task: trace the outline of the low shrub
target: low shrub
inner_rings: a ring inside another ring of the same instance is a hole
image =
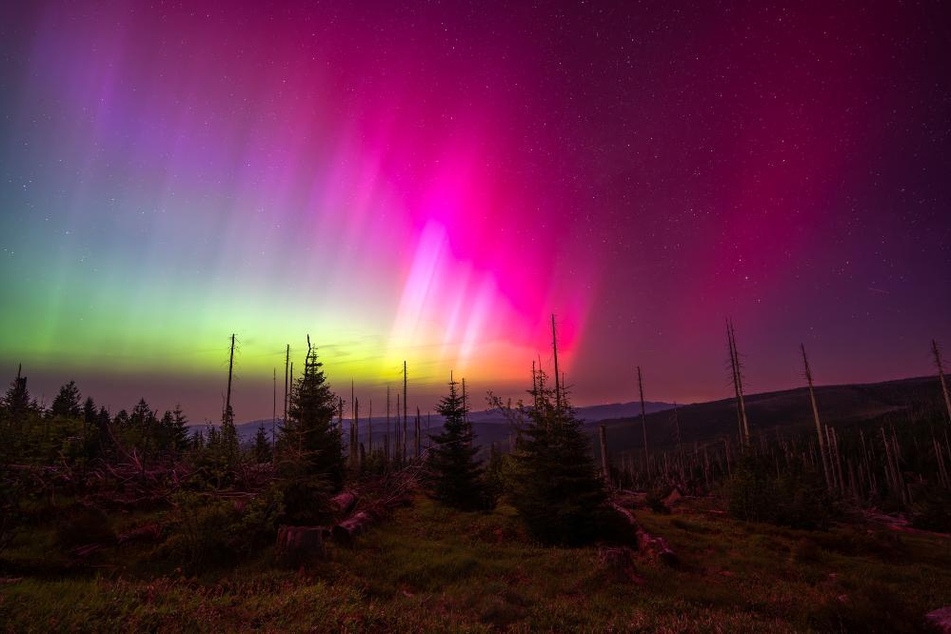
[[[258,494],[249,500],[230,500],[188,492],[180,493],[174,497],[174,523],[168,539],[161,548],[161,554],[179,561],[191,572],[198,572],[236,562],[247,557],[274,540],[277,530],[277,524],[283,512],[281,492],[273,488]]]
[[[938,532],[951,533],[951,490],[932,485],[923,485],[915,488],[912,492],[914,502],[912,506],[912,524],[916,528]]]
[[[76,506],[63,511],[63,516],[57,523],[55,535],[55,540],[58,547],[65,551],[81,546],[95,544],[112,544],[115,540],[116,536],[105,513],[100,509],[93,507]]]
[[[827,490],[821,475],[796,464],[778,477],[764,458],[747,455],[740,459],[726,487],[728,512],[737,519],[754,522],[764,522],[787,527],[811,530],[826,530],[839,513],[836,501]]]

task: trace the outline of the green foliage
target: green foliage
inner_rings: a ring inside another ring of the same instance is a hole
[[[28,412],[38,412],[39,408],[34,401],[31,400],[27,387],[27,377],[21,376],[21,371],[18,369],[18,374],[8,389],[2,401],[3,410],[15,421],[19,416]]]
[[[270,462],[273,458],[273,454],[271,444],[267,436],[267,433],[262,422],[256,433],[252,452],[254,461],[259,464]]]
[[[935,484],[923,484],[913,488],[912,523],[916,528],[947,533],[951,533],[951,491]]]
[[[56,527],[56,543],[62,550],[67,551],[76,547],[91,544],[110,544],[114,542],[116,536],[110,525],[109,519],[103,511],[95,507],[77,506],[63,511]]]
[[[493,444],[490,448],[489,457],[485,465],[482,477],[483,493],[489,508],[494,508],[504,493],[507,472],[510,468],[510,457]]]
[[[174,520],[169,537],[161,549],[161,554],[179,561],[191,572],[199,572],[234,563],[249,556],[272,541],[276,537],[277,523],[283,512],[282,492],[272,487],[248,500],[230,500],[196,493],[180,492],[173,498]]]
[[[515,413],[519,420],[515,451],[512,456],[512,477],[508,478],[507,495],[534,536],[544,544],[579,545],[599,539],[617,537],[621,520],[607,504],[607,493],[589,449],[589,440],[563,394],[557,394],[544,384],[544,374],[538,374],[533,392],[534,402],[532,407],[519,406]]]
[[[308,526],[326,524],[332,518],[332,512],[329,501],[335,491],[332,486],[318,475],[312,475],[305,473],[294,474],[285,470],[284,474],[278,481],[276,485],[282,493],[285,508],[284,521],[287,525]]]
[[[469,409],[462,394],[456,389],[457,383],[451,379],[449,383],[449,394],[443,398],[435,410],[445,418],[441,434],[431,435],[432,446],[427,463],[429,489],[433,498],[446,505],[463,510],[485,509],[488,505],[482,480],[481,463],[474,458],[479,448],[473,446],[474,436],[468,418]]]
[[[24,488],[21,482],[3,460],[0,460],[0,555],[7,548],[21,527],[22,517],[20,506]]]
[[[81,404],[81,395],[74,381],[70,381],[61,387],[57,395],[54,399],[49,413],[51,416],[72,417],[79,417],[82,413]]]
[[[820,474],[796,462],[777,476],[774,465],[763,455],[744,454],[738,461],[726,486],[728,510],[733,517],[746,521],[763,522],[796,528],[826,530],[839,511],[835,500],[829,493]]]
[[[924,631],[923,614],[951,602],[951,556],[944,538],[920,533],[903,534],[905,548],[897,558],[862,547],[847,555],[842,550],[868,534],[873,541],[895,539],[891,529],[834,527],[828,533],[810,533],[762,524],[750,524],[707,513],[687,502],[682,513],[670,516],[637,511],[637,518],[651,534],[665,536],[687,565],[675,569],[661,568],[635,554],[632,562],[635,579],[626,580],[605,565],[600,546],[565,549],[538,546],[528,535],[513,508],[503,504],[491,513],[464,513],[419,497],[362,536],[359,548],[332,548],[332,555],[305,573],[277,568],[271,548],[243,549],[224,543],[216,564],[197,568],[184,562],[182,551],[154,550],[152,545],[122,545],[102,552],[94,570],[46,567],[40,574],[19,566],[19,548],[39,549],[50,540],[46,527],[19,538],[4,558],[6,583],[0,585],[0,621],[9,631],[333,631],[350,632],[499,631],[672,632],[695,631],[759,632],[850,631],[863,632]],[[220,526],[243,532],[241,517],[250,517],[252,502],[224,501],[212,496],[193,496],[192,508],[219,506],[226,519]],[[177,509],[163,519],[165,535],[180,545]],[[169,557],[132,563],[133,551]],[[804,557],[792,555],[804,538],[810,540]]]
[[[234,485],[238,478],[238,473],[242,460],[236,428],[231,420],[226,418],[220,427],[208,427],[207,436],[198,436],[203,439],[203,443],[192,451],[191,460],[197,468],[197,479],[199,486],[220,489]]]
[[[277,446],[277,466],[289,523],[307,524],[325,514],[324,500],[342,488],[346,470],[340,431],[334,423],[334,416],[337,411],[337,399],[327,383],[321,364],[317,359],[316,348],[311,347],[308,337],[308,351],[302,376],[297,379],[292,393],[287,421],[281,426]]]

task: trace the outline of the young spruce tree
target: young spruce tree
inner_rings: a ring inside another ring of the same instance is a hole
[[[316,348],[311,346],[308,336],[308,348],[303,374],[296,380],[291,397],[287,419],[280,428],[278,442],[278,468],[284,484],[285,503],[288,521],[299,524],[319,522],[323,519],[321,509],[326,498],[342,489],[346,466],[342,449],[342,441],[339,428],[333,423],[337,409],[337,398],[330,388],[317,357]]]
[[[468,405],[457,389],[457,383],[450,377],[449,394],[441,399],[436,411],[445,418],[442,433],[429,436],[433,444],[429,454],[428,467],[431,496],[443,504],[463,510],[474,510],[485,508],[487,504],[482,478],[481,462],[474,459],[479,448],[473,446],[474,435],[468,420]]]
[[[510,501],[522,517],[533,536],[543,543],[570,546],[585,544],[598,539],[615,539],[621,529],[619,516],[608,506],[607,491],[600,477],[580,420],[575,415],[564,393],[546,386],[544,373],[537,372],[534,379],[532,406],[520,406],[516,413],[520,421],[513,458],[514,472],[509,480],[507,493]]]

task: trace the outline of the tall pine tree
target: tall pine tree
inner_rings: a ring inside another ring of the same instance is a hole
[[[430,450],[428,461],[429,484],[432,497],[442,503],[463,510],[474,510],[488,506],[483,485],[481,463],[474,458],[479,449],[473,445],[474,436],[468,418],[468,405],[457,389],[457,384],[450,375],[449,394],[442,398],[436,410],[444,419],[442,434],[429,435],[433,445]]]

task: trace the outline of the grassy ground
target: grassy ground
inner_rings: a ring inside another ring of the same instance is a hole
[[[698,509],[665,516],[638,510],[637,517],[650,532],[666,537],[681,559],[680,566],[673,569],[637,556],[628,575],[603,564],[597,547],[567,550],[532,546],[511,509],[503,507],[491,514],[461,514],[420,499],[358,539],[354,549],[332,547],[327,560],[307,571],[276,569],[269,548],[237,566],[194,577],[154,559],[153,545],[106,550],[79,568],[66,555],[55,554],[55,531],[36,530],[22,536],[6,554],[0,587],[0,629],[10,631],[345,631],[601,631],[648,632],[923,631],[923,614],[951,603],[951,539],[944,536],[842,526],[827,532],[803,532],[741,523]],[[116,518],[127,527],[147,518]]]

